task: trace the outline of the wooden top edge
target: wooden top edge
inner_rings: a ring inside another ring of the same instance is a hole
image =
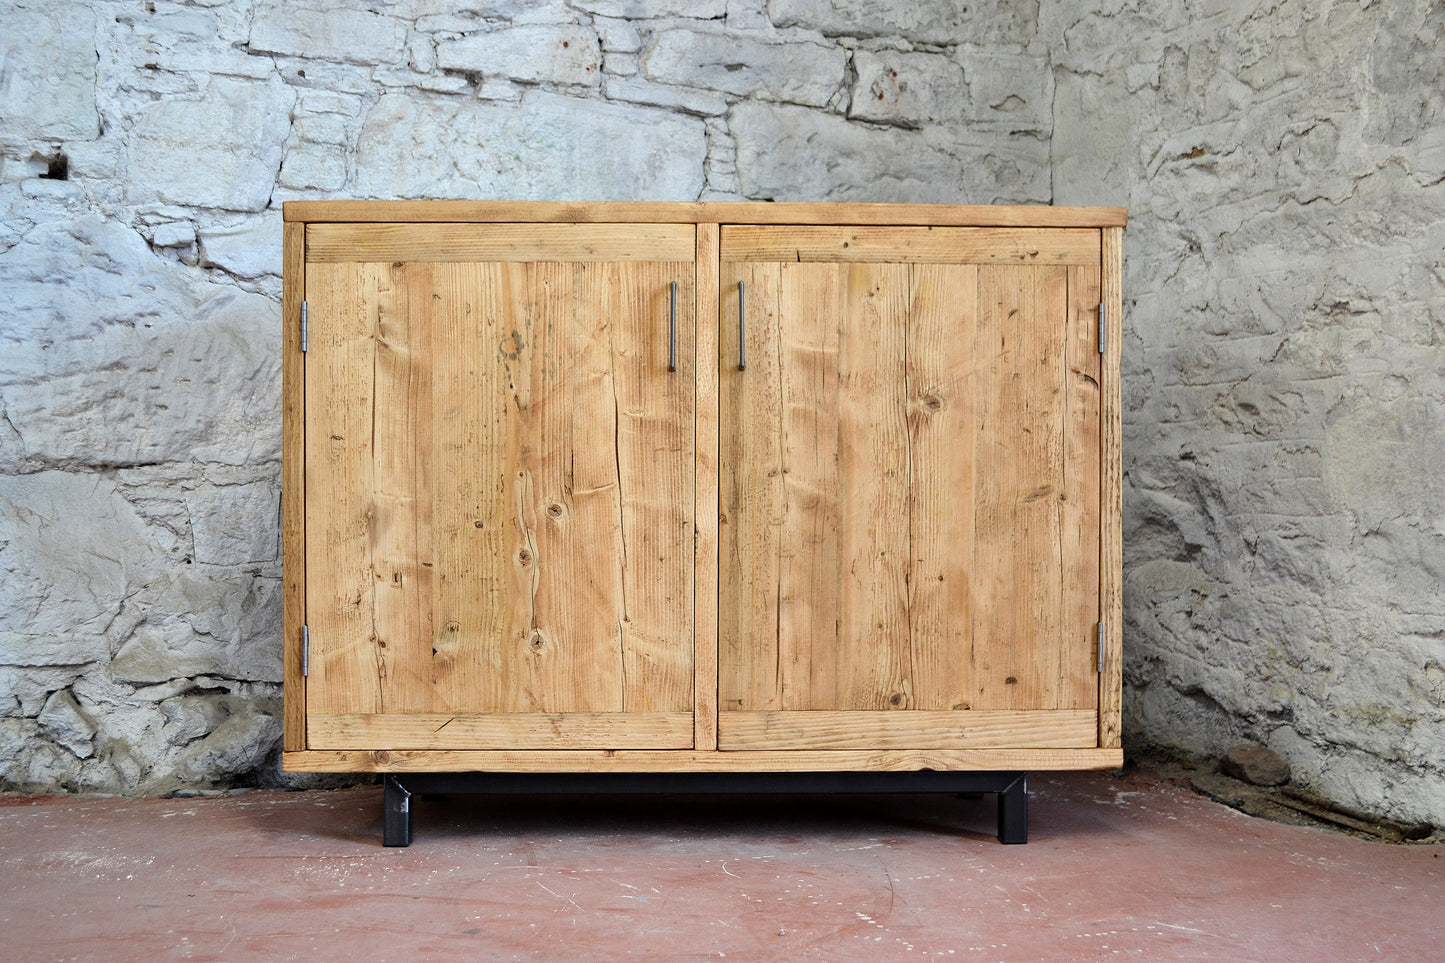
[[[770,224],[866,224],[1001,227],[1124,227],[1128,218],[1126,208],[1029,205],[977,205],[805,202],[601,202],[533,201],[394,201],[322,200],[283,202],[284,221],[323,222],[647,222]]]

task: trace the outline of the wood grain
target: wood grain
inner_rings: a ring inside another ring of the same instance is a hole
[[[306,387],[306,609],[311,641],[310,675],[306,685],[307,715],[382,711],[380,652],[374,621],[376,583],[372,562],[372,492],[376,345],[381,287],[391,268],[386,265],[309,265],[306,274],[309,327]]]
[[[1124,208],[1021,205],[939,205],[917,204],[773,202],[544,202],[522,201],[331,201],[286,201],[282,208],[285,221],[356,223],[377,222],[485,222],[604,223],[608,222],[663,223],[891,225],[1011,226],[1072,228],[1124,227],[1127,215]]]
[[[1059,609],[1061,578],[1058,502],[1062,487],[1061,387],[1064,305],[1047,316],[1050,285],[1040,291],[1040,268],[989,266],[979,269],[977,346],[990,374],[977,399],[979,476],[976,507],[974,644],[972,705],[976,709],[1056,708],[1057,704]]]
[[[1101,357],[1098,350],[1097,323],[1100,292],[1098,267],[1070,267],[1068,275],[1068,307],[1064,365],[1063,482],[1060,505],[1061,515],[1062,603],[1059,707],[1065,709],[1096,709],[1099,703],[1099,676],[1096,659],[1097,629],[1100,613],[1100,412]]]
[[[974,644],[974,580],[993,562],[977,558],[974,543],[978,430],[975,395],[981,382],[975,344],[977,268],[970,265],[916,265],[912,270],[912,298],[909,315],[906,371],[909,460],[909,543],[911,548],[909,595],[910,652],[914,707],[925,710],[962,710],[972,706],[970,671]]]
[[[431,479],[433,361],[432,326],[427,316],[432,285],[426,265],[395,264],[378,268],[374,367],[363,375],[373,375],[372,472],[370,491],[349,493],[369,502],[370,563],[373,572],[372,619],[382,712],[429,712],[432,704],[431,652],[433,631],[433,487]]]
[[[305,597],[305,354],[301,351],[300,320],[305,291],[304,226],[288,222],[283,229],[282,378],[282,492],[283,634],[282,639],[284,694],[283,750],[288,751],[306,749],[306,678],[303,674],[302,633],[306,618]]]
[[[1122,289],[1122,228],[1112,228],[1103,233],[1102,276],[1103,300],[1107,307],[1109,329],[1102,366],[1102,454],[1101,483],[1102,541],[1100,557],[1102,619],[1105,627],[1103,669],[1100,678],[1100,747],[1115,750],[1121,745],[1122,688],[1123,569],[1122,548],[1122,409],[1120,372],[1124,324]]]
[[[909,667],[910,631],[908,605],[909,550],[908,449],[904,344],[909,297],[908,267],[896,264],[849,263],[838,267],[843,279],[838,361],[838,563],[839,567],[838,640],[835,651],[837,687],[832,699],[814,698],[813,706],[820,709],[908,709],[913,705]]]
[[[742,772],[914,771],[918,770],[1029,771],[1057,771],[1118,768],[1123,765],[1122,749],[843,750],[839,751],[803,750],[717,752],[621,750],[573,751],[476,751],[450,750],[304,751],[283,754],[283,768],[295,772]]]
[[[1040,711],[852,711],[729,712],[720,719],[719,743],[721,750],[874,750],[1091,748],[1095,747],[1097,719],[1095,711],[1044,710]]]
[[[721,255],[723,261],[800,261],[892,263],[978,264],[999,263],[1040,264],[1098,264],[1100,233],[1094,229],[907,227],[838,227],[818,225],[776,226],[728,225],[722,228]]]
[[[439,714],[435,713],[318,715],[311,719],[311,739],[315,749],[372,750],[379,746],[392,750],[504,750],[605,748],[610,749],[667,749],[690,748],[693,740],[692,713],[605,712],[580,713]]]
[[[695,255],[694,226],[686,224],[482,224],[460,223],[430,224],[335,224],[313,223],[307,226],[307,259],[313,262],[350,261],[433,262],[540,262],[693,261]]]
[[[777,532],[778,575],[775,634],[760,637],[755,658],[777,662],[779,690],[770,703],[782,709],[832,708],[836,703],[840,641],[840,532],[843,521],[839,484],[840,398],[839,389],[842,277],[836,264],[780,264],[779,434],[783,506]]]
[[[689,747],[693,706],[694,274],[691,262],[320,263],[312,264],[315,386],[308,397],[309,437],[330,441],[310,447],[311,473],[326,480],[307,510],[319,537],[310,540],[311,563],[328,569],[312,593],[311,608],[330,611],[313,628],[313,718],[331,715],[625,712],[686,715]],[[678,284],[678,371],[668,372],[670,289]]]
[[[778,670],[776,655],[779,551],[777,527],[784,511],[781,439],[782,401],[780,391],[779,265],[763,263],[723,266],[720,306],[720,460],[719,692],[720,710],[777,708]],[[739,371],[738,323],[740,297],[744,306],[747,370]]]
[[[719,233],[716,224],[697,225],[694,372],[696,381],[695,402],[695,517],[694,586],[694,749],[711,750],[717,747],[718,678],[719,502],[719,328],[718,324],[719,282],[717,251]]]

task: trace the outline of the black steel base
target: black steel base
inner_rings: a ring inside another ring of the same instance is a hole
[[[635,795],[811,794],[948,793],[971,798],[989,792],[998,794],[997,837],[1004,844],[1027,843],[1027,774],[1016,772],[936,771],[891,772],[701,773],[408,773],[385,776],[384,800],[384,845],[402,847],[410,845],[412,834],[411,806],[414,795],[428,798],[453,794],[536,795]]]

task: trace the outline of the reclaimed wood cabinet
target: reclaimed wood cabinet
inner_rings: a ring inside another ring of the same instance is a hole
[[[767,787],[762,775],[913,773],[900,788],[957,790],[965,783],[924,774],[992,774],[997,782],[970,782],[1022,807],[1022,772],[1120,765],[1119,285],[1122,209],[809,204],[429,202],[292,202],[285,205],[284,387],[285,767],[293,771],[388,773],[388,843],[409,841],[409,789],[459,786],[464,773],[482,788],[530,792],[529,775],[609,774],[608,789],[668,790],[667,776],[756,775],[697,788]]]

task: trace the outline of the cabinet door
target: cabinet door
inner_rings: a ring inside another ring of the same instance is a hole
[[[306,604],[311,660],[306,692],[309,749],[686,748],[693,739],[694,228],[690,225],[312,225],[308,232],[309,344],[305,362]]]
[[[720,285],[720,555],[719,746],[724,749],[809,749],[1076,748],[1097,745],[1096,626],[1099,620],[1100,372],[1096,322],[1100,291],[1099,230],[737,227],[723,228]],[[740,320],[747,368],[737,370]]]

